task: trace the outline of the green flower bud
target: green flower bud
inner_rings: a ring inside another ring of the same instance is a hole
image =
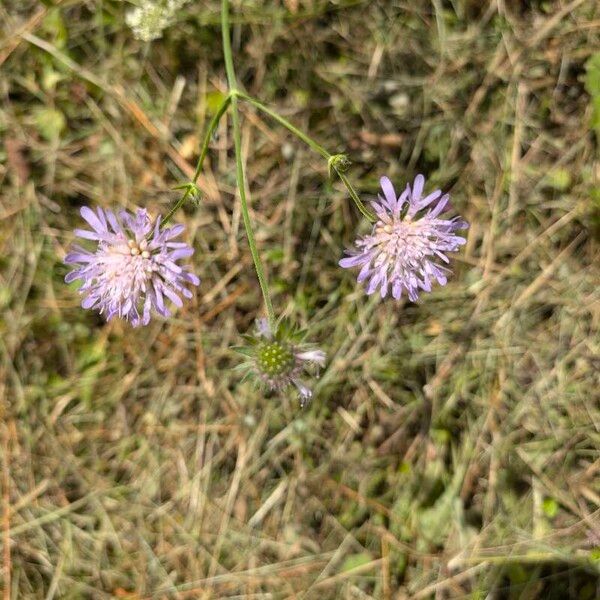
[[[334,171],[341,173],[347,172],[352,163],[349,159],[346,154],[337,154],[332,156],[328,160],[328,166],[329,176],[331,177]]]

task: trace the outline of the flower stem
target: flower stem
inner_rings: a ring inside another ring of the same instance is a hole
[[[364,204],[361,200],[351,183],[344,173],[337,170],[335,170],[342,182],[345,186],[356,206],[366,219],[373,223],[377,220],[373,213],[366,208]]]
[[[186,186],[185,192],[177,201],[162,220],[160,224],[161,228],[165,226],[172,218],[175,213],[182,207],[193,189],[192,186]]]
[[[221,20],[224,58],[228,82],[231,107],[236,167],[237,186],[239,191],[243,220],[254,265],[263,297],[270,326],[275,327],[275,315],[264,270],[256,244],[251,222],[246,194],[246,182],[241,145],[241,132],[239,115],[238,100],[239,95],[233,62],[230,36],[229,17],[229,0],[222,0],[221,9]]]
[[[297,137],[308,145],[308,146],[328,161],[332,155],[322,146],[296,127],[286,119],[256,99],[242,92],[239,92],[239,97],[266,114],[293,133]]]
[[[182,207],[189,196],[195,188],[196,183],[203,166],[204,161],[208,152],[210,142],[223,114],[225,113],[231,102],[231,95],[228,94],[225,98],[212,118],[205,134],[194,174],[190,184],[185,186],[185,191],[161,222],[161,227],[167,224],[178,210]]]
[[[210,142],[223,114],[225,113],[231,102],[231,96],[229,93],[224,99],[210,121],[207,131],[204,138],[200,154],[192,181],[195,184],[202,169],[203,163],[208,152]]]
[[[334,156],[316,141],[293,125],[292,123],[256,99],[238,90],[236,95],[267,115],[287,129],[330,163],[330,161]],[[376,218],[364,205],[351,183],[345,175],[333,165],[332,168],[337,174],[344,185],[359,211],[371,222],[375,222]]]

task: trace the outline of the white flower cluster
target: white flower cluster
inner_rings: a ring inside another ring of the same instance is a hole
[[[148,42],[160,38],[164,30],[175,22],[176,13],[191,0],[142,0],[144,2],[126,14],[126,23],[132,30],[137,39]]]

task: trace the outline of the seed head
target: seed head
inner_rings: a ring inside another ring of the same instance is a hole
[[[292,370],[294,365],[294,356],[292,348],[288,345],[275,340],[262,342],[258,345],[256,354],[258,368],[268,377],[276,377]]]
[[[266,319],[258,319],[256,323],[256,330],[254,334],[245,336],[249,346],[237,349],[249,358],[243,366],[249,375],[254,375],[268,390],[281,392],[293,384],[298,390],[302,407],[312,398],[312,390],[300,379],[312,370],[318,375],[318,370],[325,365],[325,353],[302,342],[304,334],[291,326],[286,322],[279,323],[276,327],[272,328]]]

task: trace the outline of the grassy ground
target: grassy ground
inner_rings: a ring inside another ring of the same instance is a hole
[[[265,397],[233,369],[240,357],[230,351],[260,312],[260,298],[235,201],[231,130],[223,123],[201,182],[205,199],[176,216],[185,224],[202,282],[195,300],[172,319],[137,331],[80,309],[75,288],[65,285],[63,259],[83,203],[107,207],[141,205],[163,213],[178,196],[169,190],[190,176],[204,125],[225,87],[216,1],[193,1],[160,40],[149,45],[136,41],[124,23],[125,3],[107,0],[64,0],[58,8],[33,1],[0,0],[0,370],[2,483],[2,580],[6,598],[558,598],[600,598],[600,505],[599,306],[600,172],[592,123],[594,101],[585,90],[585,64],[600,48],[600,8],[595,1],[435,0],[428,2],[325,0],[248,1],[234,12],[236,64],[243,85],[334,151],[348,151],[354,163],[349,175],[366,199],[377,191],[379,176],[387,174],[401,186],[418,171],[452,193],[454,207],[472,223],[450,284],[414,304],[370,301],[337,262],[360,222],[342,188],[327,182],[327,165],[254,111],[244,108],[243,135],[257,234],[274,288],[276,309],[310,328],[310,335],[331,357],[310,409],[300,411],[294,397]]]

